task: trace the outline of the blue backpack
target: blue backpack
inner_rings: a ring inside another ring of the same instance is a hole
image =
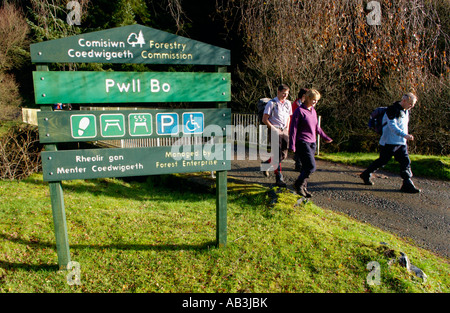
[[[382,135],[383,129],[383,128],[386,124],[385,122],[383,125],[382,121],[385,113],[386,113],[387,107],[379,107],[372,111],[370,115],[369,121],[368,123],[368,127],[380,135]]]

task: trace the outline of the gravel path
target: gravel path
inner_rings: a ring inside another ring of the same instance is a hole
[[[355,167],[317,160],[317,171],[311,175],[308,185],[308,190],[313,193],[312,201],[319,206],[344,213],[360,221],[366,222],[381,229],[413,240],[415,244],[446,258],[450,258],[450,183],[442,181],[417,177],[413,178],[415,185],[423,191],[418,194],[406,194],[399,191],[402,181],[399,175],[378,171],[374,176],[374,186],[365,186],[359,176],[363,169]],[[270,177],[266,178],[260,170],[260,160],[245,160],[232,160],[232,170],[227,173],[231,177],[268,186],[274,185],[275,179],[272,171]],[[299,173],[294,170],[294,162],[291,158],[282,162],[284,177],[289,189],[293,189],[293,184]]]

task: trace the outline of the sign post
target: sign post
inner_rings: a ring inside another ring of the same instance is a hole
[[[57,143],[121,139],[196,136],[208,136],[210,126],[225,130],[231,119],[231,113],[226,104],[231,98],[231,78],[225,67],[230,64],[230,51],[186,38],[140,25],[131,25],[33,44],[30,49],[32,62],[37,64],[37,71],[33,72],[33,78],[36,104],[41,104],[41,112],[37,115],[40,140],[45,146],[42,156],[44,181],[49,182],[59,267],[65,270],[71,261],[62,186],[60,181],[74,179],[90,179],[104,177],[121,177],[209,171],[216,171],[216,242],[219,247],[225,246],[227,239],[227,172],[231,167],[230,148],[224,141],[225,131],[215,144],[190,145],[188,151],[180,151],[175,147],[118,148],[57,151]],[[73,62],[212,65],[220,66],[214,73],[171,72],[50,72],[45,63]],[[52,112],[52,103],[164,103],[168,102],[217,103],[216,109],[159,109],[79,112],[75,111]]]
[[[227,239],[227,171],[217,171],[216,174],[216,240],[219,247],[226,245]],[[220,74],[226,72],[226,67],[218,67],[217,70]],[[217,108],[226,108],[227,104],[225,103],[217,103]],[[226,140],[224,136],[221,140]]]
[[[61,181],[55,181],[53,182],[49,182],[49,187],[51,202],[55,237],[59,268],[62,269],[66,269],[70,261],[70,254],[66,218],[64,200],[63,191]],[[46,151],[57,151],[57,146],[54,144],[48,144],[43,146]],[[41,112],[48,112],[52,110],[52,106],[41,106]],[[48,71],[48,66],[42,65],[38,65],[37,68],[42,71]]]

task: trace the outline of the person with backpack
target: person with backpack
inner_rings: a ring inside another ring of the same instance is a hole
[[[263,124],[267,125],[269,132],[277,132],[279,136],[279,145],[276,150],[272,146],[272,152],[278,154],[278,161],[275,161],[275,156],[273,156],[266,161],[261,163],[261,167],[264,171],[267,177],[270,169],[273,167],[276,178],[276,185],[280,187],[287,187],[283,177],[281,167],[281,162],[287,158],[288,152],[289,129],[290,117],[292,114],[292,109],[291,102],[287,98],[289,94],[289,87],[285,84],[281,84],[278,88],[276,97],[268,102],[264,110],[264,114],[262,120]]]
[[[417,97],[411,93],[403,94],[401,101],[397,101],[386,109],[382,121],[382,134],[379,142],[380,146],[380,155],[378,159],[371,163],[367,169],[360,174],[360,177],[366,185],[374,185],[371,177],[374,172],[388,163],[390,159],[394,156],[395,160],[399,162],[400,166],[400,175],[403,181],[400,191],[407,193],[419,193],[420,189],[416,188],[411,179],[413,175],[411,168],[411,163],[408,152],[407,143],[408,140],[414,140],[414,136],[408,133],[409,114],[410,110],[414,107],[417,101]]]
[[[311,193],[307,189],[307,181],[311,174],[315,171],[316,167],[315,159],[316,143],[317,133],[323,138],[326,143],[331,143],[332,139],[319,127],[318,122],[317,114],[314,108],[321,97],[320,93],[314,89],[310,89],[305,95],[305,100],[299,108],[294,113],[292,119],[292,125],[289,136],[289,149],[295,152],[296,156],[300,159],[302,165],[302,169],[299,176],[294,184],[294,190],[300,195],[307,197],[312,197]]]

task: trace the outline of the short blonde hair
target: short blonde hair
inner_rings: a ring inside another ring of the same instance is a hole
[[[315,100],[319,101],[321,97],[321,95],[318,91],[314,89],[309,89],[305,95],[305,98],[311,100]]]

